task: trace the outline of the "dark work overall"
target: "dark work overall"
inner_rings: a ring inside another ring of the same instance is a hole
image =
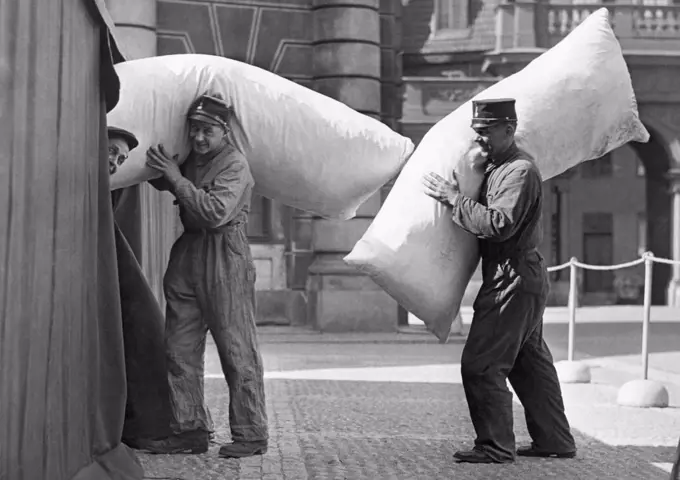
[[[515,439],[513,431],[512,394],[505,383],[508,379],[524,407],[528,429],[536,449],[558,453],[575,451],[575,445],[565,413],[560,386],[550,351],[543,338],[542,320],[549,289],[548,277],[543,258],[537,249],[542,239],[541,213],[542,203],[542,186],[539,171],[513,146],[504,156],[488,166],[478,202],[460,196],[453,204],[453,221],[479,238],[483,283],[474,304],[474,314],[461,362],[462,379],[472,421],[477,435],[474,446],[498,461],[512,461],[515,455]]]

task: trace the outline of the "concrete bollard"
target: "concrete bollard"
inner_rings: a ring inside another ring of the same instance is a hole
[[[591,383],[591,374],[590,367],[584,363],[566,360],[568,361],[561,361],[556,363],[555,366],[559,379],[561,383]]]
[[[669,406],[669,394],[664,385],[659,382],[650,380],[634,380],[626,383],[618,390],[617,403],[622,406],[636,407],[641,408],[664,408]]]

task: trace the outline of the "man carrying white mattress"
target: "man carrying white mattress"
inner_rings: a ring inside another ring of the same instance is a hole
[[[424,176],[425,193],[451,208],[452,220],[460,227],[478,238],[482,263],[483,283],[474,304],[474,315],[461,361],[461,374],[472,421],[477,436],[473,450],[456,452],[454,456],[459,461],[477,463],[500,463],[513,462],[516,454],[520,456],[573,458],[577,449],[565,414],[561,391],[551,354],[542,336],[542,318],[549,290],[548,276],[543,258],[537,249],[542,239],[541,215],[542,207],[542,180],[538,169],[526,155],[519,151],[514,139],[517,120],[514,99],[474,100],[472,127],[478,135],[477,142],[486,161],[484,178],[478,202],[460,194],[455,177],[452,184],[434,173]],[[512,395],[507,386],[508,379],[524,407],[532,444],[516,451],[513,429]]]
[[[150,183],[160,190],[169,190],[176,198],[184,231],[172,248],[164,282],[166,302],[166,348],[168,359],[168,371],[174,415],[173,436],[146,444],[144,449],[156,453],[203,453],[207,451],[213,425],[204,397],[204,354],[207,331],[212,333],[229,390],[229,415],[232,443],[221,447],[219,453],[222,457],[246,457],[267,452],[268,433],[262,360],[257,342],[255,319],[255,268],[246,234],[246,226],[254,183],[247,160],[228,140],[229,126],[234,112],[219,98],[203,95],[190,109],[188,116],[192,151],[180,170],[172,155],[165,152],[162,146],[149,148],[146,164],[164,174],[162,178]]]

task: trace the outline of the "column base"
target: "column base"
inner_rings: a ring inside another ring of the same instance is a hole
[[[319,255],[310,266],[307,284],[307,319],[310,325],[322,332],[344,333],[349,332],[398,332],[398,304],[367,276],[360,273],[355,269],[345,264],[342,259],[343,254],[333,255]]]
[[[666,302],[668,306],[680,306],[680,279],[671,279],[667,288],[667,302]]]

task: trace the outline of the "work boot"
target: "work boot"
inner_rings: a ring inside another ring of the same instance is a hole
[[[222,446],[219,450],[219,456],[226,458],[239,458],[248,457],[256,455],[262,455],[267,452],[268,444],[267,440],[261,441],[238,441]]]
[[[472,448],[474,449],[463,451],[458,451],[453,455],[456,460],[461,463],[511,463],[513,459],[503,460],[499,460],[494,458],[488,453],[482,449],[477,447]]]
[[[151,442],[155,441],[162,440],[167,437],[145,437],[141,438],[123,438],[121,442],[133,449],[140,450],[144,450],[144,445],[148,445]]]
[[[539,449],[533,444],[518,448],[517,453],[518,456],[527,457],[550,458],[570,459],[576,457],[576,451],[553,452]]]
[[[201,430],[184,432],[161,439],[157,440],[146,440],[140,443],[140,449],[149,453],[158,454],[202,454],[208,452],[209,440],[209,433]]]

